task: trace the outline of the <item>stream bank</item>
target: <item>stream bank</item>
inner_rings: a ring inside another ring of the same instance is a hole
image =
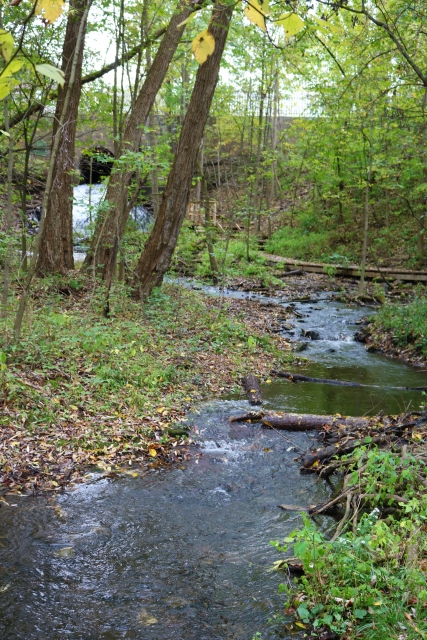
[[[296,638],[292,611],[283,620],[278,616],[284,596],[276,595],[279,575],[267,571],[278,555],[267,541],[289,535],[301,522],[301,515],[278,510],[279,503],[305,505],[326,500],[335,489],[312,475],[300,475],[299,455],[317,445],[317,438],[311,433],[282,434],[253,425],[230,425],[229,418],[248,409],[239,392],[196,407],[187,415],[192,438],[200,447],[171,467],[132,469],[136,477],[114,477],[113,473],[93,473],[84,483],[53,499],[5,495],[0,526],[1,586],[4,603],[0,616],[1,635],[4,640],[117,639],[248,640],[259,631],[263,639]],[[229,296],[237,296],[238,314],[248,298],[275,314],[294,304],[287,317],[279,317],[282,343],[300,343],[302,330],[317,327],[319,340],[309,340],[306,352],[311,361],[303,370],[314,377],[332,377],[373,383],[372,388],[336,387],[314,383],[295,384],[265,379],[263,386],[266,410],[364,415],[403,410],[421,400],[417,392],[390,389],[394,386],[425,386],[426,375],[395,361],[368,352],[351,338],[364,310],[328,300],[324,292],[314,300],[296,302],[254,294],[229,292]],[[217,315],[206,314],[203,326],[211,345],[197,343],[198,350],[189,351],[195,335],[182,334],[182,321],[172,330],[171,318],[191,307],[192,317],[180,316],[188,330],[194,325],[201,294],[183,291],[174,304],[164,298],[152,310],[151,322],[168,324],[167,340],[185,340],[188,356],[197,362],[203,355],[220,354],[199,375],[211,374],[212,384],[223,376],[218,366],[227,346],[233,351],[234,362],[259,371],[262,350],[266,375],[273,355],[261,333],[244,333],[241,325],[225,339],[225,325],[210,326],[227,300],[211,301]],[[319,531],[324,534],[336,523],[328,516],[318,516]],[[118,348],[123,356],[116,332],[104,346],[103,355]],[[89,352],[84,368],[99,366]],[[248,337],[257,335],[259,342],[248,348]],[[158,422],[166,421],[164,401]],[[117,426],[124,429],[124,419],[116,415]],[[126,359],[121,357],[120,366],[128,367]],[[159,388],[153,389],[153,396],[159,398]],[[151,351],[146,334],[144,346]],[[201,392],[213,393],[208,385]],[[134,337],[127,335],[127,346]],[[59,384],[54,393],[62,393]]]

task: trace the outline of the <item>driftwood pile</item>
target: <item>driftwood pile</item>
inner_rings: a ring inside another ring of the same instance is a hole
[[[378,494],[365,490],[369,479],[364,473],[367,467],[368,452],[374,447],[390,450],[401,462],[396,464],[396,472],[404,468],[404,460],[409,454],[425,462],[427,467],[427,451],[424,443],[427,438],[427,412],[412,412],[399,416],[347,417],[339,415],[329,416],[287,413],[271,413],[260,411],[250,411],[246,414],[231,417],[230,422],[260,423],[263,427],[291,431],[316,430],[322,443],[321,447],[316,450],[305,452],[301,457],[301,471],[307,473],[315,473],[325,478],[334,473],[342,474],[343,480],[338,494],[324,503],[303,508],[290,505],[279,505],[285,510],[304,510],[312,515],[333,513],[338,508],[343,508],[344,514],[331,540],[335,540],[349,523],[356,530],[360,514],[374,504],[382,511],[384,518],[389,513],[399,512],[400,508],[408,502],[407,498],[398,494],[386,495],[382,503],[378,504]],[[356,459],[350,454],[361,445],[365,447],[364,453]],[[427,488],[427,477],[423,472],[417,480],[420,486]],[[356,469],[358,476],[358,483],[350,482]],[[301,570],[300,562],[293,566],[291,562],[289,569]],[[378,486],[376,490],[380,492],[382,487]]]

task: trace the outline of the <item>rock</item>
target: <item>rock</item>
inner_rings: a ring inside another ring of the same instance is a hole
[[[355,341],[362,343],[366,343],[366,342],[368,335],[366,331],[367,330],[361,329],[363,330],[356,331],[353,336]]]
[[[295,351],[293,352],[300,352],[305,351],[308,347],[308,343],[304,342],[301,342],[296,345],[293,350]]]
[[[320,339],[320,335],[318,331],[312,330],[308,330],[302,329],[301,335],[309,338],[312,340],[318,340]]]
[[[373,344],[370,344],[365,347],[365,348],[368,353],[374,353],[378,351],[377,347]]]

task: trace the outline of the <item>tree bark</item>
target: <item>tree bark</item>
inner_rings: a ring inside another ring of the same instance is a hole
[[[9,103],[10,99],[8,96],[4,102],[4,111],[5,131],[9,137],[8,146],[8,159],[7,182],[7,200],[5,222],[5,228],[7,244],[7,249],[4,270],[4,282],[2,296],[2,301],[1,318],[7,318],[7,311],[10,282],[10,270],[13,251],[13,241],[11,236],[13,217],[12,201],[13,189],[13,169],[14,157],[13,153],[14,139],[10,134],[9,123]]]
[[[55,165],[52,185],[45,214],[45,224],[42,236],[36,271],[40,276],[50,273],[64,273],[74,268],[73,246],[72,211],[74,156],[79,103],[80,99],[83,55],[86,24],[83,24],[83,36],[79,43],[78,57],[73,88],[63,126],[60,131],[59,149]],[[79,31],[88,4],[88,0],[71,0],[63,48],[62,65],[66,80],[63,88],[59,88],[54,121],[52,141],[58,130],[71,73],[71,68]]]
[[[108,185],[105,200],[106,205],[104,214],[98,218],[91,245],[83,265],[83,269],[95,268],[104,280],[108,280],[110,271],[114,269],[119,244],[125,229],[128,216],[128,190],[133,173],[132,169],[126,170],[117,170],[113,169]],[[136,152],[140,149],[143,132],[141,127],[145,125],[157,94],[162,84],[185,27],[178,27],[190,14],[193,9],[193,3],[187,4],[181,2],[179,11],[172,18],[155,56],[152,64],[148,70],[146,78],[126,122],[122,140],[122,147],[119,152]]]
[[[37,262],[40,251],[41,242],[46,218],[45,213],[47,209],[49,196],[52,187],[55,167],[59,149],[61,131],[65,123],[65,116],[68,112],[68,108],[72,95],[78,64],[78,53],[82,40],[84,39],[85,25],[92,0],[88,0],[78,32],[76,40],[76,47],[71,62],[71,67],[69,80],[66,92],[65,92],[63,108],[56,133],[53,139],[51,155],[46,182],[46,186],[41,207],[42,211],[39,230],[32,248],[33,252],[28,273],[24,281],[18,309],[16,315],[14,325],[14,337],[15,341],[19,341],[21,333],[23,319],[30,290],[33,278],[36,272]]]
[[[136,278],[134,285],[140,296],[144,298],[150,295],[153,288],[161,284],[163,277],[169,266],[176,245],[179,232],[186,213],[191,181],[211,104],[218,78],[220,65],[233,9],[218,3],[214,7],[211,21],[208,29],[215,39],[215,49],[212,55],[199,67],[194,87],[180,136],[173,164],[168,179],[164,195],[154,227],[136,267]]]
[[[321,429],[325,426],[335,426],[342,425],[353,428],[357,428],[368,427],[370,423],[370,419],[361,417],[348,417],[328,416],[308,414],[297,414],[290,413],[281,415],[266,415],[262,420],[263,425],[277,429],[292,431],[297,431],[316,430]]]

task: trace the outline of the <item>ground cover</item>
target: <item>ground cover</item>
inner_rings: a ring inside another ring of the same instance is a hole
[[[368,426],[352,430],[338,425],[337,429],[325,429],[323,436],[336,444],[337,457],[329,458],[313,455],[306,458],[312,470],[324,478],[338,472],[343,478],[338,494],[324,504],[311,507],[308,512],[314,516],[313,520],[303,513],[303,526],[290,534],[283,543],[276,541],[271,542],[279,551],[296,556],[290,562],[293,567],[298,559],[303,573],[296,585],[289,578],[281,584],[280,591],[286,594],[285,614],[296,616],[296,627],[306,630],[306,637],[322,639],[413,640],[427,637],[427,591],[426,587],[427,547],[426,527],[427,519],[427,413],[409,414],[396,419],[372,418]],[[334,511],[337,507],[338,525],[334,525],[326,532],[316,523],[316,514]],[[289,566],[287,561],[277,561],[276,566]],[[374,444],[381,441],[381,448]]]
[[[420,288],[419,293],[412,301],[404,305],[399,305],[387,303],[379,309],[377,314],[367,328],[367,342],[374,348],[382,352],[395,357],[403,358],[407,361],[425,367],[427,363],[427,298],[425,294],[425,290]]]
[[[96,467],[110,473],[137,465],[157,465],[186,458],[191,437],[185,438],[185,414],[197,401],[238,390],[242,374],[251,371],[266,380],[273,363],[286,363],[294,358],[286,340],[267,332],[268,322],[260,326],[259,317],[274,311],[266,309],[250,314],[242,303],[229,310],[227,302],[172,284],[165,284],[144,307],[133,301],[124,286],[116,284],[113,289],[111,318],[103,319],[100,292],[76,273],[70,277],[38,281],[34,290],[22,341],[15,345],[11,339],[13,308],[3,328],[0,347],[1,414],[0,475],[2,491],[37,493],[42,490],[59,491],[70,482],[81,481],[88,467]],[[12,299],[12,307],[16,307],[16,298]]]

